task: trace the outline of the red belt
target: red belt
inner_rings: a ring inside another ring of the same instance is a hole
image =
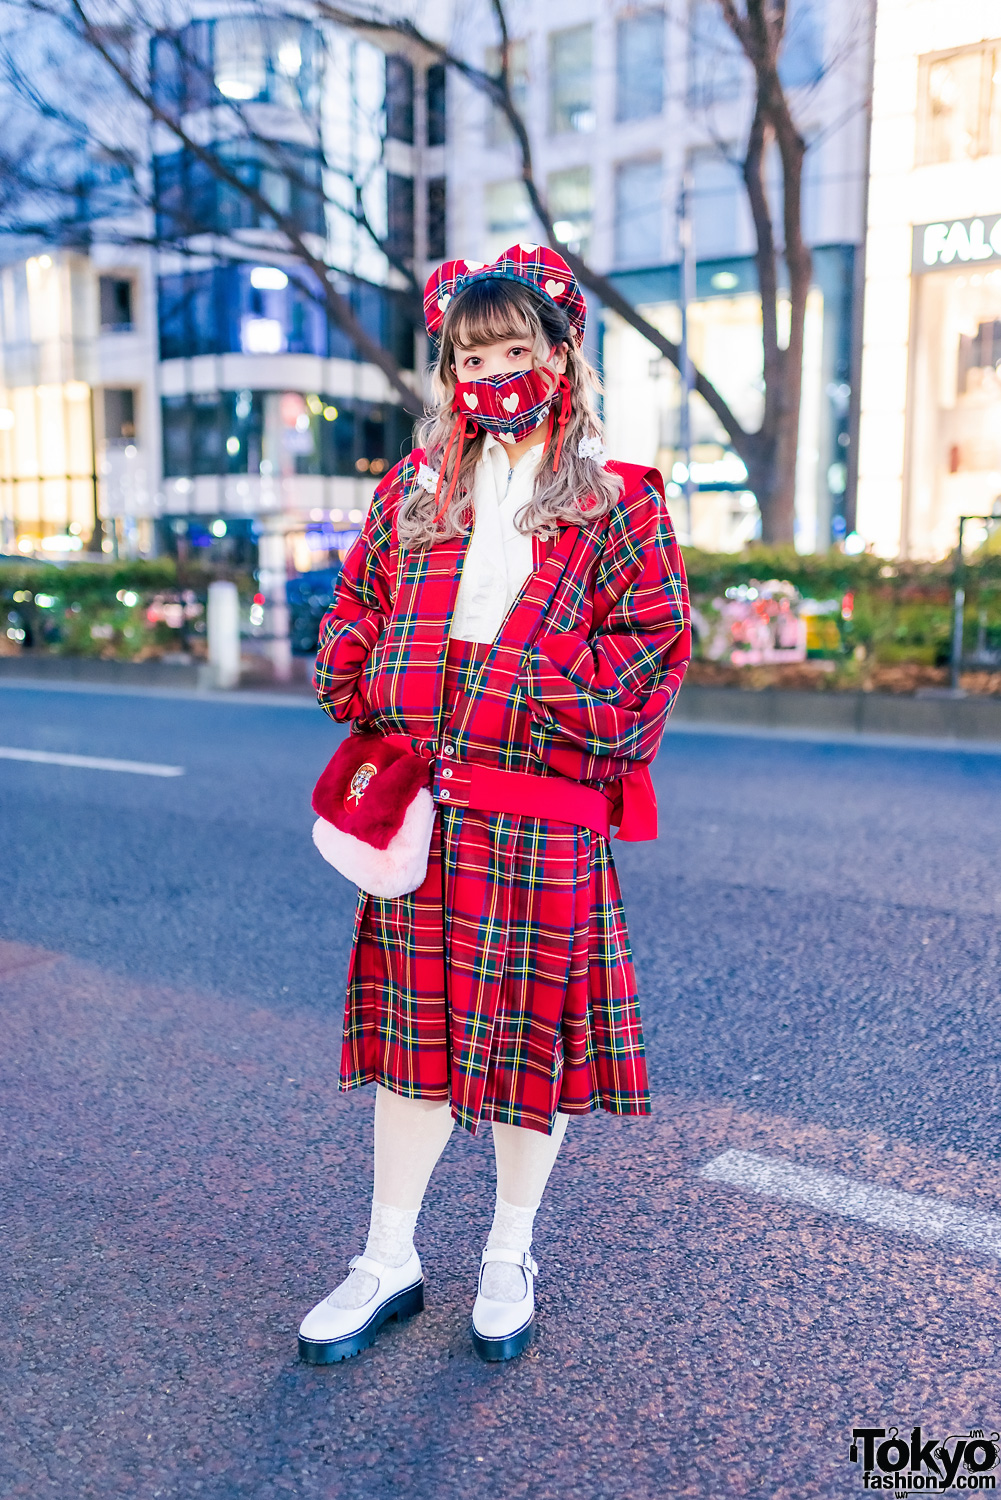
[[[643,765],[610,786],[611,795],[567,778],[506,771],[476,764],[444,762],[438,781],[437,799],[441,804],[542,818],[588,828],[608,838],[613,824],[619,825],[618,838],[628,841],[652,840],[657,838],[657,803],[648,768]]]
[[[433,792],[439,804],[542,818],[588,828],[609,839],[612,825],[618,828],[617,838],[624,841],[650,841],[658,838],[658,812],[656,795],[648,766],[641,764],[602,791],[566,777],[506,771],[473,763],[460,762],[441,756]],[[404,735],[388,735],[387,742],[412,751],[414,743]]]

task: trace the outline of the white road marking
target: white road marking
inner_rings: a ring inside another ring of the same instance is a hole
[[[176,777],[184,774],[184,767],[178,766],[44,751],[11,747],[0,747],[0,759],[4,759],[99,770],[129,773],[161,777]]]
[[[787,1160],[731,1149],[707,1163],[700,1171],[703,1178],[775,1198],[806,1204],[820,1211],[862,1221],[898,1233],[911,1234],[930,1241],[946,1241],[1001,1260],[1001,1216],[961,1206],[942,1198],[877,1187],[842,1175],[809,1168]]]

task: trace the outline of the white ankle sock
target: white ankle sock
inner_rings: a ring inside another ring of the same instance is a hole
[[[400,1267],[407,1261],[413,1249],[413,1237],[420,1209],[400,1209],[373,1201],[368,1239],[363,1254],[385,1266]],[[348,1310],[359,1308],[374,1295],[377,1287],[376,1277],[358,1267],[329,1295],[333,1306]]]
[[[521,1253],[531,1251],[534,1219],[539,1205],[528,1208],[509,1204],[498,1195],[496,1202],[495,1213],[486,1248],[507,1249]],[[498,1262],[489,1263],[483,1268],[481,1285],[484,1296],[496,1301],[519,1302],[525,1297],[527,1290],[526,1273],[519,1266]]]

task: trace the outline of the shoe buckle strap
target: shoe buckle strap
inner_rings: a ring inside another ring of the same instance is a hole
[[[384,1278],[390,1268],[362,1254],[353,1256],[349,1262],[349,1267],[353,1270],[357,1269],[364,1271],[380,1281]]]
[[[528,1250],[523,1252],[500,1248],[488,1247],[483,1250],[481,1258],[481,1267],[491,1262],[512,1264],[517,1266],[534,1277],[538,1275],[538,1266]]]

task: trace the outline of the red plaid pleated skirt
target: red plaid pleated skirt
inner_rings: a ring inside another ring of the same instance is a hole
[[[459,808],[439,808],[426,879],[418,891],[395,900],[359,895],[347,996],[340,1087],[346,1090],[374,1080],[403,1096],[450,1100],[456,1121],[473,1132],[484,1118],[551,1132],[557,1111],[578,1115],[602,1108],[616,1114],[649,1114],[649,1092],[634,973],[618,882],[607,839],[589,830],[543,819]],[[449,647],[445,678],[446,708],[451,709],[489,648],[455,641]]]

